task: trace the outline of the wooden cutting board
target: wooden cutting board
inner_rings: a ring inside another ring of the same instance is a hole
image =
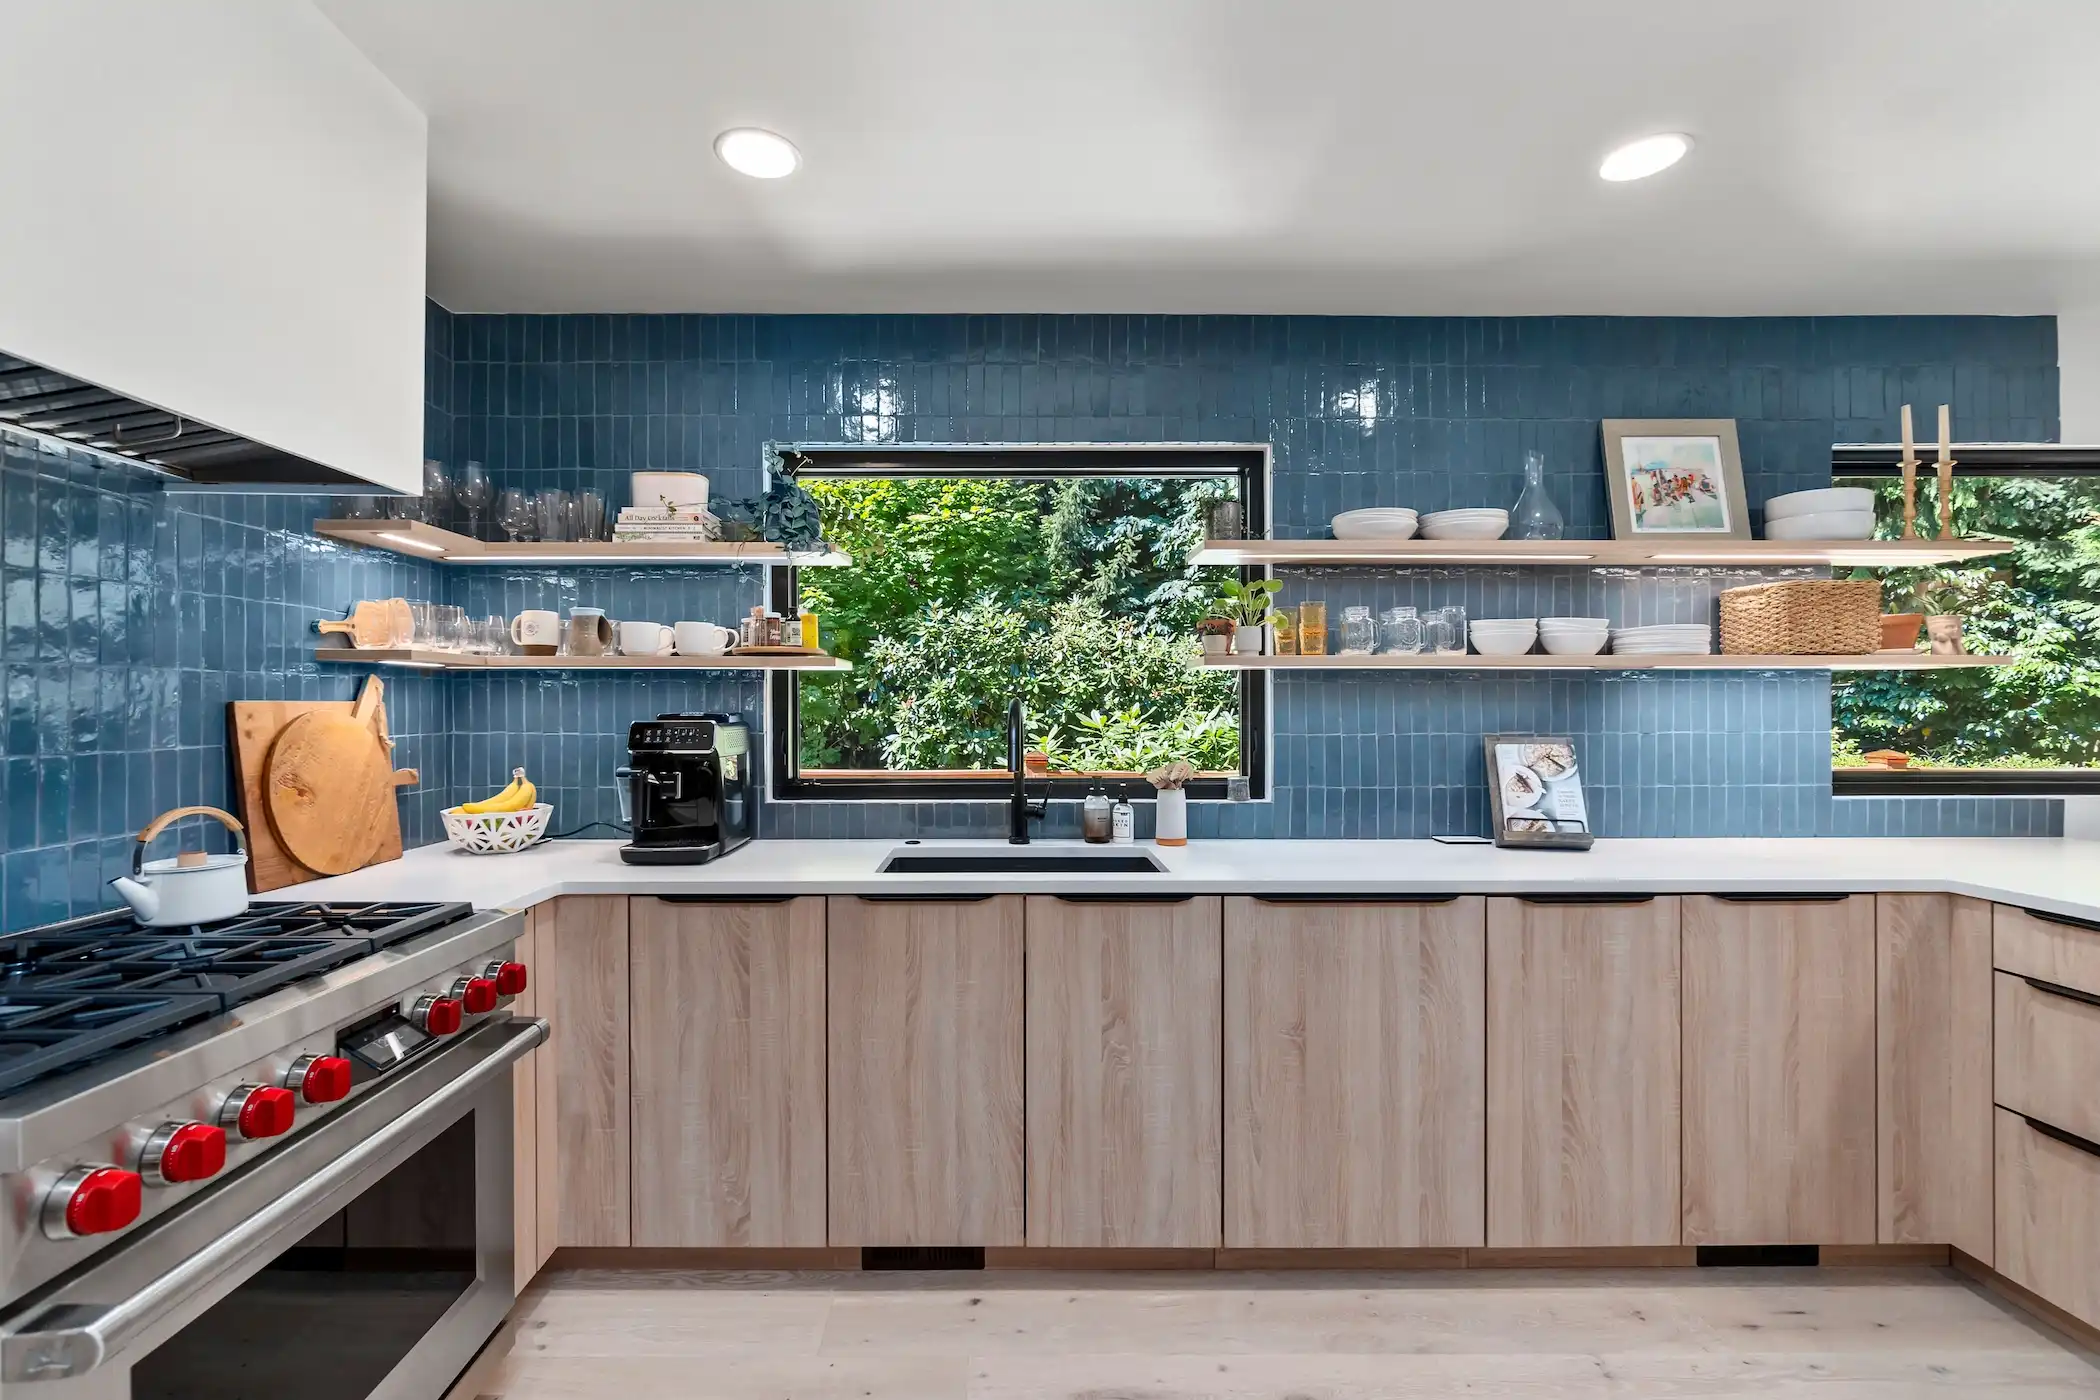
[[[336,873],[305,864],[281,836],[273,816],[269,791],[272,752],[287,729],[306,716],[323,715],[353,724],[358,701],[235,701],[228,704],[229,736],[238,783],[238,815],[248,829],[250,890],[256,894]],[[392,773],[383,699],[372,706],[365,731],[378,736],[373,743],[386,776],[385,794],[371,818],[372,843],[349,869],[400,858],[403,851],[397,805],[391,794],[404,781],[415,781],[412,769],[400,774]],[[325,813],[336,800],[324,776],[318,811]],[[349,844],[364,844],[361,834],[344,837]],[[336,862],[324,851],[318,853],[332,864]]]

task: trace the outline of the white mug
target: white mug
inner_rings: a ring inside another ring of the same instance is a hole
[[[734,636],[728,629],[709,622],[697,621],[679,621],[673,629],[677,653],[684,656],[721,655],[727,651]]]
[[[510,630],[512,641],[528,654],[553,654],[559,644],[561,636],[561,619],[557,613],[549,610],[527,610],[519,613],[512,621]]]
[[[618,624],[618,639],[620,654],[633,657],[668,655],[672,646],[672,630],[662,624],[650,621],[623,621]]]

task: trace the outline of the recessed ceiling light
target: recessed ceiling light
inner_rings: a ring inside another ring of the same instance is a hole
[[[1642,138],[1615,149],[1606,156],[1599,169],[1599,176],[1607,181],[1622,182],[1642,179],[1656,174],[1679,162],[1691,149],[1692,139],[1680,133],[1665,133]]]
[[[800,156],[796,147],[783,136],[758,128],[736,128],[721,133],[714,142],[714,149],[719,158],[735,171],[758,179],[778,179],[793,173],[799,166]]]

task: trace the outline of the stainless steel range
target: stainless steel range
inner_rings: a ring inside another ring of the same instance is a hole
[[[513,1297],[511,1066],[545,1038],[545,1023],[512,1017],[509,1007],[530,973],[509,957],[523,917],[451,904],[254,903],[242,918],[185,930],[142,928],[127,915],[98,916],[0,939],[0,1397],[299,1396],[301,1400],[438,1395],[500,1322]]]

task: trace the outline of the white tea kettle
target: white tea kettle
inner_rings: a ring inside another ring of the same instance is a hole
[[[158,816],[139,833],[134,851],[131,877],[118,877],[109,882],[143,924],[157,927],[194,925],[241,915],[248,907],[244,829],[239,821],[225,811],[207,805],[173,809]],[[200,851],[184,851],[175,857],[146,863],[144,857],[149,844],[167,827],[188,816],[212,816],[234,833],[236,851],[230,854],[210,854]]]

